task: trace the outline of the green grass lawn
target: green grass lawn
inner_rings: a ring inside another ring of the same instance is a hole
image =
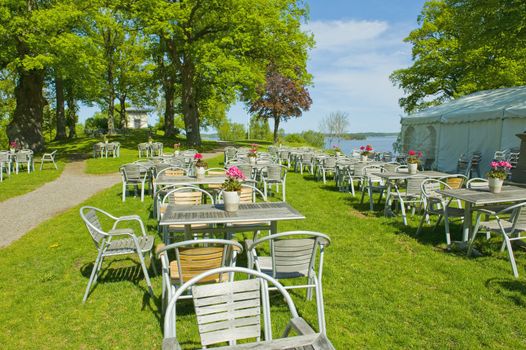
[[[0,182],[0,202],[16,196],[22,195],[32,191],[48,182],[55,180],[60,176],[64,168],[65,163],[60,160],[56,161],[58,169],[56,171],[51,163],[45,163],[42,171],[39,170],[40,166],[40,158],[37,158],[35,162],[35,171],[28,174],[25,168],[17,174],[12,173],[10,177],[4,173],[4,181]]]
[[[325,250],[324,289],[328,335],[337,349],[362,348],[407,349],[482,348],[515,349],[526,348],[526,257],[524,253],[517,252],[520,279],[514,279],[506,256],[497,252],[499,239],[484,245],[487,255],[469,260],[461,253],[445,251],[443,225],[434,233],[427,227],[421,236],[415,237],[417,218],[410,219],[408,227],[401,226],[401,218],[383,218],[379,212],[367,213],[368,205],[361,205],[347,193],[337,192],[330,181],[326,186],[308,176],[290,173],[288,177],[287,200],[305,216],[306,220],[279,223],[279,231],[302,229],[324,232],[332,238],[332,245]],[[0,252],[0,343],[3,349],[159,349],[163,338],[159,301],[148,296],[144,280],[135,259],[117,259],[105,261],[100,281],[84,306],[81,301],[96,255],[96,251],[75,207],[41,225]],[[139,214],[146,222],[151,233],[155,233],[155,221],[150,218],[152,200],[148,197],[143,204],[138,198],[129,197],[125,203],[120,202],[120,185],[94,196],[85,203],[105,209],[116,215]],[[197,346],[198,339],[191,303],[181,309],[178,332],[182,343],[187,347]],[[305,292],[299,289],[292,294],[300,313],[312,326],[317,324],[315,302],[304,301]],[[278,305],[272,309],[276,335],[280,334],[287,315],[279,298],[272,299]],[[160,297],[161,278],[156,276],[153,280],[156,296]],[[454,239],[460,239],[460,225],[453,225]],[[219,162],[219,157],[209,162],[212,167]]]

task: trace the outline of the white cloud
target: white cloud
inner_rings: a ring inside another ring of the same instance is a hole
[[[331,21],[314,21],[309,23],[305,26],[305,30],[314,34],[316,45],[316,49],[321,50],[335,50],[337,51],[344,50],[346,46],[369,41],[378,37],[388,29],[389,25],[383,21],[358,21],[352,20],[348,21],[336,20]]]

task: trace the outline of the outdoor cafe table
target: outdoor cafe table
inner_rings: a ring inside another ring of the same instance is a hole
[[[386,180],[386,197],[384,211],[384,216],[392,216],[391,208],[392,196],[391,194],[392,190],[393,183],[398,180],[405,180],[408,178],[416,176],[423,177],[430,179],[437,179],[445,177],[451,174],[435,171],[420,171],[415,174],[409,174],[409,172],[384,172],[374,173],[372,174]]]
[[[270,222],[270,230],[271,234],[277,233],[277,221],[306,219],[305,217],[285,202],[263,202],[259,203],[240,204],[237,212],[228,212],[224,210],[223,204],[187,205],[180,205],[168,204],[165,212],[159,223],[160,227],[164,229],[171,225],[184,225],[186,235],[196,232],[223,232],[227,231],[232,232],[236,231],[236,226],[226,228],[218,227],[214,228],[206,227],[193,227],[190,225],[203,224],[231,224],[251,222],[262,222],[261,228],[254,228],[254,230],[262,230],[269,229],[268,225],[263,224],[265,222]],[[246,228],[240,227],[239,230],[246,231]]]
[[[491,193],[488,188],[458,189],[448,189],[437,191],[438,193],[451,198],[458,199],[465,202],[465,209],[462,241],[467,242],[471,236],[472,224],[472,212],[474,207],[492,204],[499,204],[511,202],[519,202],[526,201],[526,188],[523,188],[515,186],[503,186],[501,193]]]

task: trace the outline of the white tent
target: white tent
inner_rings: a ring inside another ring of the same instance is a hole
[[[481,152],[482,156],[481,170],[484,174],[489,168],[489,163],[492,159],[495,151],[520,147],[520,139],[514,135],[526,131],[526,85],[521,87],[507,88],[477,92],[425,110],[401,118],[402,130],[402,143],[404,151],[410,149],[421,150],[427,159],[434,159],[435,166],[442,171],[452,172],[456,170],[457,160],[462,153],[470,155],[474,152]]]

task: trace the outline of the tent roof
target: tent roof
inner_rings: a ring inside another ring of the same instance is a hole
[[[481,91],[455,99],[441,105],[436,106],[414,113],[402,118],[402,124],[445,123],[459,123],[501,118],[526,118],[526,86],[507,88]]]

